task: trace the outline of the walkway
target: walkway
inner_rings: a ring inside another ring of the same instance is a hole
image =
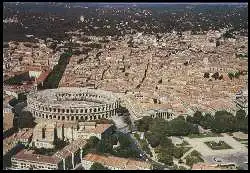
[[[188,150],[181,158],[181,160],[185,160],[183,159],[190,154],[190,153],[196,149],[192,148]]]
[[[196,138],[192,138],[184,137],[184,141],[185,139],[193,148],[199,152],[204,156],[215,155],[219,156],[225,154],[234,154],[240,152],[248,152],[248,149],[242,144],[238,141],[236,141],[233,137],[226,134],[221,134],[224,136],[220,137],[212,137]],[[209,141],[216,141],[216,142],[220,141],[224,141],[229,145],[233,148],[232,149],[214,150],[213,150],[204,143]]]
[[[191,168],[187,165],[182,163],[178,163],[179,160],[174,158],[173,160],[174,164],[178,166],[178,167],[181,166],[186,167],[184,168],[189,169]]]
[[[147,140],[146,140],[148,144],[150,150],[153,156],[152,159],[156,161],[158,161],[157,155],[154,150],[154,148],[152,148],[150,144],[149,144]]]

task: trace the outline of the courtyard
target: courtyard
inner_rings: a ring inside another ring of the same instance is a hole
[[[224,164],[233,163],[238,163],[242,162],[243,163],[248,161],[247,157],[248,155],[248,150],[245,145],[238,141],[233,138],[233,136],[229,136],[228,134],[222,133],[221,135],[223,136],[219,137],[214,137],[198,138],[194,138],[184,137],[184,140],[188,142],[193,148],[194,149],[200,153],[201,153],[202,157],[206,162],[213,163],[222,163],[220,164],[226,163]],[[219,148],[217,149],[213,149],[209,147],[206,143],[212,143],[219,143],[221,144]],[[226,143],[227,147],[225,145]],[[224,142],[219,142],[222,141]]]

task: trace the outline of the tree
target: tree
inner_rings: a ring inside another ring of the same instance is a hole
[[[193,119],[189,114],[186,118],[186,121],[192,123],[193,123]]]
[[[231,80],[234,78],[234,74],[231,72],[230,73],[229,71],[228,76]]]
[[[158,84],[162,84],[162,80],[161,78],[158,82]]]
[[[99,139],[95,136],[91,136],[87,141],[86,148],[95,148],[97,145],[99,141]]]
[[[220,73],[216,72],[210,77],[213,77],[216,81],[219,77],[219,74]]]
[[[102,165],[102,164],[96,162],[93,164],[92,165],[90,168],[90,170],[110,170]]]
[[[83,58],[80,58],[77,62],[77,64],[81,64],[81,63],[83,60]]]
[[[237,111],[236,114],[235,118],[236,120],[236,124],[237,128],[234,130],[238,130],[246,132],[248,131],[248,117],[246,116],[246,112],[243,110],[241,109]]]
[[[201,160],[199,158],[190,156],[187,156],[186,159],[186,164],[190,166],[191,166],[196,163],[201,162]]]
[[[206,114],[205,115],[203,119],[200,123],[201,126],[207,129],[212,127],[212,126],[214,119],[212,115],[208,113]]]
[[[185,117],[181,115],[176,118],[174,119],[184,120],[185,122]]]
[[[144,117],[138,121],[136,122],[135,123],[137,127],[138,131],[143,132],[145,132],[149,130],[149,125],[152,121],[153,120],[152,117],[148,116],[146,116]]]
[[[155,147],[159,146],[160,142],[160,140],[157,136],[152,133],[146,133],[145,136],[151,146],[151,147],[155,148]]]
[[[159,161],[169,166],[172,166],[173,164],[173,157],[170,155],[166,155],[165,153],[163,154],[160,153],[158,156],[159,157]]]
[[[97,144],[96,148],[97,152],[102,153],[112,153],[113,149],[113,145],[109,142],[111,141],[106,140],[102,140]]]
[[[240,72],[235,72],[234,76],[235,78],[239,78],[240,74]]]
[[[174,147],[174,149],[173,156],[178,159],[179,159],[183,156],[184,152],[182,147],[178,148],[179,147]]]
[[[230,113],[226,111],[217,111],[215,114],[215,118],[213,122],[212,131],[219,133],[229,132],[234,131],[235,127],[236,127],[235,120],[234,116]]]
[[[204,78],[209,78],[209,76],[210,76],[208,72],[205,72],[204,74]]]
[[[220,44],[220,41],[218,40],[216,40],[216,46],[217,48]]]
[[[219,80],[222,80],[223,79],[223,75],[220,75]]]
[[[166,136],[162,136],[161,141],[160,139],[160,143],[161,147],[166,148],[164,147],[173,148],[174,146],[174,145],[171,140],[172,139],[170,139]]]
[[[199,131],[197,126],[195,126],[192,124],[183,120],[173,119],[175,120],[173,120],[169,122],[169,127],[168,125],[166,130],[168,135],[171,136],[185,136],[192,133],[198,133]]]
[[[193,123],[197,124],[201,124],[200,123],[203,119],[202,113],[200,111],[196,111],[194,114],[193,119]]]
[[[120,134],[118,137],[118,139],[122,148],[125,148],[130,146],[131,142],[129,138],[129,137],[124,134]]]
[[[246,112],[243,110],[241,109],[237,111],[236,114],[236,119],[239,120],[244,120],[246,116]]]

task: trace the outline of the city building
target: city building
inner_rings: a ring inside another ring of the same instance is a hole
[[[30,150],[24,149],[19,152],[12,157],[11,160],[12,167],[10,168],[12,169],[31,170],[29,169],[38,170],[66,170],[74,168],[76,165],[81,163],[82,153],[83,153],[83,149],[87,143],[85,139],[77,139],[62,149],[50,156],[48,155],[34,154],[35,150]]]
[[[8,104],[4,104],[3,107],[3,132],[4,134],[9,132],[12,131],[12,130],[14,126],[13,127],[14,119],[14,114],[12,110],[12,106],[11,106]]]
[[[32,141],[34,146],[38,148],[54,148],[54,141],[57,139],[63,140],[72,141],[76,140],[80,138],[83,139],[87,139],[92,136],[95,136],[100,139],[113,133],[114,129],[114,128],[113,124],[98,124],[95,122],[90,122],[68,123],[60,123],[50,122],[52,123],[46,122],[40,122],[35,126],[33,134],[33,139]]]
[[[214,164],[214,165],[203,163],[197,163],[198,164],[194,164],[192,167],[192,170],[222,170],[220,167],[219,168],[217,164]]]
[[[47,156],[43,155],[33,154],[34,151],[33,150],[29,150],[23,149],[11,158],[12,169],[27,170],[50,170],[63,169],[62,165],[62,161],[60,158],[53,156]]]
[[[89,170],[91,166],[95,163],[99,163],[106,167],[107,167],[112,170],[150,170],[152,167],[150,163],[145,161],[132,160],[132,159],[116,157],[114,156],[107,156],[90,153],[89,153],[83,157],[82,163],[83,167],[87,170]]]
[[[51,124],[45,123],[40,123],[36,125],[33,131],[33,137],[32,141],[34,146],[38,148],[54,148],[55,134],[55,126],[52,122]]]
[[[171,120],[175,118],[175,117],[171,110],[159,109],[155,110],[157,109],[152,109],[148,111],[147,110],[147,114],[148,114],[153,118],[160,118],[168,120]]]

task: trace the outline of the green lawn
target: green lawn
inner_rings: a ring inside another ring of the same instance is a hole
[[[214,141],[208,141],[210,142],[206,142],[204,143],[212,149],[215,150],[227,149],[231,149],[232,147],[227,144],[223,141],[219,141],[218,143]]]

